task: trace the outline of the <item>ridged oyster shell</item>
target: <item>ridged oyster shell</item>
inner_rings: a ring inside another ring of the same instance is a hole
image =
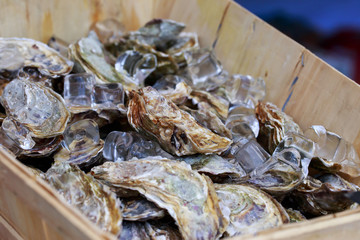
[[[41,42],[30,39],[22,38],[0,38],[0,72],[13,72],[15,73],[19,70],[24,67],[34,67],[38,69],[40,73],[47,76],[56,77],[67,74],[72,70],[73,63],[45,44]]]
[[[198,153],[208,154],[213,153],[222,153],[231,145],[232,141],[226,137],[222,137],[199,125],[195,119],[188,113],[180,109],[172,102],[168,100],[151,87],[146,87],[136,91],[129,92],[128,118],[129,122],[136,131],[145,133],[156,138],[162,147],[167,151],[178,156],[187,155]]]
[[[259,135],[257,139],[261,145],[271,153],[275,150],[276,147],[286,135],[291,132],[296,133],[302,134],[301,128],[294,122],[292,118],[283,112],[276,106],[273,104],[268,102],[264,103],[260,101],[255,108],[257,120],[259,121],[260,129]]]
[[[91,173],[94,177],[114,187],[126,188],[139,191],[142,194],[149,200],[154,202],[160,207],[166,209],[170,215],[174,218],[178,226],[182,236],[186,239],[216,239],[220,237],[225,229],[227,224],[219,208],[216,195],[210,180],[194,171],[192,171],[189,165],[181,162],[169,160],[152,158],[135,160],[123,162],[105,162],[103,165],[92,168]]]
[[[123,200],[122,198],[123,209],[122,213],[123,215],[123,219],[127,221],[144,221],[152,219],[159,219],[165,216],[166,215],[166,211],[165,210],[158,207],[153,203],[143,198],[132,199],[128,199],[124,198]]]
[[[78,167],[70,165],[66,163],[55,163],[46,173],[46,178],[50,185],[64,198],[66,202],[80,210],[85,215],[94,223],[104,230],[117,235],[121,232],[122,216],[120,206],[120,201],[116,197],[114,193],[112,193],[106,188],[100,184],[92,177],[81,171]]]
[[[33,142],[22,148],[27,149],[34,147],[35,142],[31,140],[31,137],[42,138],[48,138],[57,136],[62,134],[65,129],[70,116],[69,112],[65,106],[64,100],[61,96],[51,89],[43,86],[42,84],[30,81],[15,79],[6,86],[1,97],[1,101],[7,113],[7,118],[3,121],[8,123],[6,125],[3,123],[3,129],[6,130],[8,135],[11,134],[13,140],[20,141],[18,137],[26,134],[29,141]]]
[[[227,215],[230,219],[230,223],[223,235],[229,237],[246,234],[255,234],[263,230],[279,226],[290,221],[286,212],[279,203],[266,193],[249,185],[221,184],[214,184],[219,199],[219,203],[223,213]]]

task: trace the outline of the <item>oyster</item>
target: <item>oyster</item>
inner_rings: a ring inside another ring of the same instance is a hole
[[[177,228],[168,224],[161,222],[146,222],[145,225],[146,230],[152,240],[179,240],[183,239]]]
[[[129,221],[144,221],[152,219],[158,219],[162,218],[166,215],[166,211],[165,210],[158,207],[153,203],[143,198],[139,198],[141,199],[130,199],[132,200],[124,199],[122,201],[123,206],[122,215],[124,220]]]
[[[290,221],[286,212],[280,204],[269,195],[260,190],[248,185],[218,184],[214,184],[219,199],[219,203],[222,211],[231,220],[223,236],[230,237],[246,234],[255,234],[263,230],[279,226]]]
[[[104,145],[104,140],[100,139],[98,126],[95,121],[89,119],[85,119],[74,123],[69,126],[64,133],[64,139],[63,146],[54,156],[54,160],[78,165],[80,167],[87,167],[95,163],[101,156],[101,152]]]
[[[129,122],[136,131],[145,133],[157,139],[161,146],[167,151],[178,156],[187,155],[198,153],[208,154],[213,153],[222,153],[231,145],[232,141],[226,137],[222,137],[199,125],[191,115],[181,110],[172,102],[168,100],[151,87],[146,87],[137,91],[130,91],[129,96],[128,112],[127,114]]]
[[[5,88],[1,100],[2,104],[6,110],[7,116],[2,126],[6,133],[24,149],[30,149],[35,146],[35,143],[32,139],[32,137],[41,138],[50,138],[62,134],[65,129],[70,116],[69,112],[65,106],[64,101],[61,96],[52,90],[38,83],[24,80],[15,79],[8,84]],[[8,124],[4,124],[6,120]]]
[[[68,48],[69,44],[63,40],[55,36],[52,36],[49,40],[47,44],[47,45],[55,50],[60,53],[63,57],[67,57],[68,55]]]
[[[70,45],[70,54],[75,61],[80,64],[80,65],[87,73],[91,73],[95,75],[97,83],[121,83],[125,86],[131,88],[136,88],[136,82],[132,79],[128,77],[117,72],[113,66],[106,62],[105,55],[103,48],[95,33],[94,32],[90,32],[88,37],[83,38],[74,44]]]
[[[118,239],[121,240],[151,240],[150,236],[148,234],[146,229],[145,228],[145,223],[141,222],[137,222],[123,221],[121,234],[120,235]]]
[[[299,211],[295,210],[291,208],[287,208],[289,209],[286,209],[286,211],[289,216],[290,221],[291,223],[295,222],[299,222],[302,221],[307,220],[305,216],[303,216],[303,214]]]
[[[274,105],[271,103],[265,103],[259,102],[256,107],[256,116],[259,121],[260,126],[260,130],[259,135],[257,139],[261,145],[271,153],[275,150],[276,147],[284,137],[287,134],[291,132],[296,133],[302,134],[302,131],[299,126],[295,123],[291,117],[287,115]]]
[[[33,148],[29,149],[23,149],[21,153],[21,155],[28,157],[45,157],[49,156],[58,149],[61,144],[62,140],[62,136],[58,136],[53,138],[35,139],[35,145]]]
[[[313,178],[309,176],[302,182],[290,196],[291,201],[296,203],[299,210],[305,214],[312,216],[317,216],[343,211],[349,209],[354,203],[344,195],[344,193],[356,191],[360,190],[358,186],[347,181],[335,174],[326,173],[321,175],[316,178]]]
[[[227,178],[236,179],[240,179],[246,175],[245,171],[242,169],[240,165],[232,163],[225,159],[217,155],[214,154],[210,155],[206,155],[190,156],[180,159],[191,165],[192,169],[204,174],[208,175],[215,181],[218,179]]]
[[[116,198],[115,194],[111,193],[107,188],[101,185],[92,177],[82,172],[78,167],[70,165],[66,163],[55,163],[45,174],[48,182],[64,199],[68,203],[78,209],[94,223],[102,229],[117,235],[121,232],[122,216],[120,208],[120,201]]]
[[[190,108],[185,106],[181,106],[180,108],[193,116],[198,123],[204,127],[207,128],[216,134],[220,135],[220,136],[229,138],[230,140],[232,137],[232,135],[230,131],[223,123],[217,115],[208,109],[210,109],[210,107],[203,107],[198,110],[194,110]],[[206,103],[201,103],[204,104],[208,104]]]
[[[126,161],[131,159],[135,157],[139,159],[144,158],[151,156],[160,156],[169,159],[173,159],[173,156],[162,149],[158,143],[153,141],[148,140],[139,134],[135,132],[123,132],[113,131],[106,136],[103,152],[103,157],[110,161]]]
[[[21,38],[0,38],[0,73],[2,77],[9,79],[14,78],[19,70],[24,67],[34,67],[38,69],[41,74],[52,77],[56,77],[68,74],[72,69],[73,63],[45,44],[31,39]]]
[[[317,169],[346,174],[352,177],[360,177],[360,160],[358,155],[352,144],[348,142],[336,134],[328,131],[322,126],[318,125],[314,125],[304,132],[306,136],[315,142],[315,151],[314,156],[317,157],[313,159],[311,166]]]
[[[194,171],[191,170],[190,166],[182,162],[152,158],[144,159],[121,162],[105,162],[103,165],[92,168],[91,174],[96,178],[111,186],[136,190],[155,203],[160,207],[166,209],[175,220],[178,226],[182,236],[186,239],[216,239],[221,236],[228,222],[224,219],[217,202],[217,198],[210,180]]]

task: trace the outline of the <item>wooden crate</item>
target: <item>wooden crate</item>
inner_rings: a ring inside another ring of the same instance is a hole
[[[198,32],[202,46],[211,46],[214,40],[218,39],[215,50],[226,69],[231,73],[242,73],[264,78],[267,85],[267,99],[281,107],[297,121],[304,130],[312,124],[322,124],[328,129],[341,135],[353,144],[360,153],[360,101],[360,90],[359,86],[325,63],[303,47],[271,27],[232,1],[226,0],[65,0],[1,0],[0,5],[0,36],[5,37],[15,36],[32,38],[46,42],[53,34],[71,42],[85,35],[93,22],[109,18],[116,18],[123,22],[129,30],[134,30],[153,18],[168,18],[186,23],[188,31]],[[56,197],[56,193],[43,182],[38,180],[19,163],[6,152],[0,151],[0,239],[113,239],[113,237],[102,232],[76,210],[64,204]],[[278,228],[262,232],[251,239],[325,239],[353,238],[360,234],[360,210],[356,209],[295,224],[284,225]],[[249,239],[249,236],[235,239]],[[353,182],[360,182],[357,178]]]

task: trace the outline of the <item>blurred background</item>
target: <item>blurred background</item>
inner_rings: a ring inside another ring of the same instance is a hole
[[[304,46],[344,74],[355,81],[360,84],[360,0],[275,0],[271,1],[267,0],[235,0],[241,5],[248,10],[279,30]]]

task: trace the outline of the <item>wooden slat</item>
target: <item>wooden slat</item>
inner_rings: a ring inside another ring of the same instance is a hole
[[[22,240],[24,239],[4,218],[0,215],[0,235],[1,239],[12,240]]]

